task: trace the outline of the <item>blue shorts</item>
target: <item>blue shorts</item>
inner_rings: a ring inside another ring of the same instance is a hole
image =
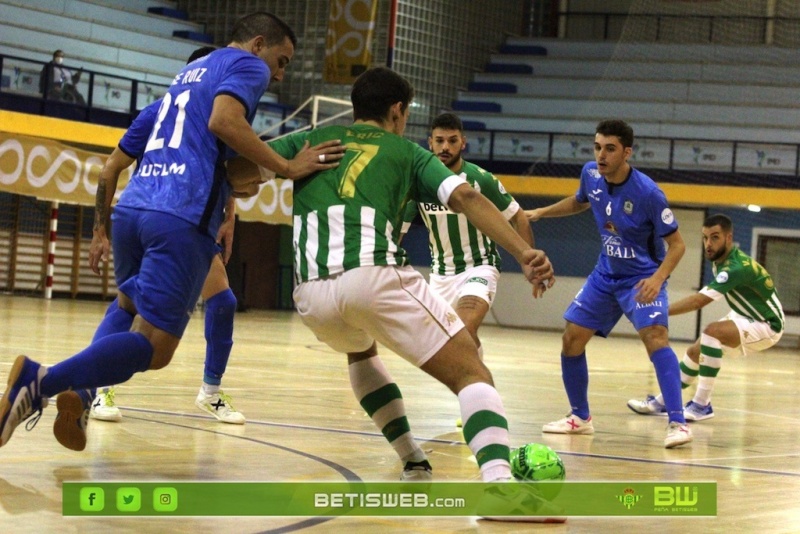
[[[180,338],[183,333],[198,299],[212,261],[218,250],[213,238],[206,233],[201,233],[195,225],[172,215],[154,211],[117,207],[112,214],[112,228],[115,276],[119,290],[133,301],[139,315],[158,328]]]
[[[648,278],[649,275],[632,278],[613,279],[594,270],[563,315],[564,319],[580,326],[594,330],[600,337],[607,337],[624,312],[637,331],[649,326],[658,325],[668,327],[668,299],[665,281],[655,301],[647,304],[637,303],[635,298],[638,291],[635,287],[640,280]]]

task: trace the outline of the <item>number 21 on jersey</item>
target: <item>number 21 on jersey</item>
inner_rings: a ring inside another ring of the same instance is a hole
[[[177,114],[174,118],[173,131],[167,146],[170,148],[179,148],[181,144],[186,114],[186,106],[190,99],[190,92],[192,91],[187,89],[179,94],[175,99],[174,106],[177,110]],[[173,106],[171,93],[166,93],[159,108],[157,119],[145,149],[145,152],[162,149],[164,145],[164,138],[159,136],[159,132],[166,118],[172,119],[171,111]],[[169,119],[165,124],[169,124]]]

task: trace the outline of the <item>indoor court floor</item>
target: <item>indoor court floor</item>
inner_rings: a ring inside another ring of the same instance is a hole
[[[284,532],[490,532],[800,532],[800,401],[800,350],[782,347],[747,357],[725,358],[713,399],[716,418],[692,424],[695,440],[690,446],[664,450],[666,418],[638,416],[626,408],[627,399],[641,397],[658,389],[653,371],[638,338],[594,339],[588,348],[591,408],[596,432],[593,436],[542,435],[542,424],[562,417],[569,409],[561,380],[560,333],[485,326],[481,329],[487,363],[505,403],[513,446],[536,441],[556,449],[565,463],[568,481],[717,481],[718,513],[716,518],[606,517],[573,517],[561,525],[492,522],[472,517],[410,518],[175,517],[171,518],[62,517],[61,484],[65,481],[397,481],[402,465],[351,394],[345,357],[319,343],[293,312],[248,311],[236,315],[233,351],[222,386],[248,421],[244,426],[222,424],[198,410],[193,403],[202,378],[205,349],[202,312],[197,311],[170,366],[138,375],[118,388],[116,400],[125,415],[119,424],[90,420],[87,450],[76,452],[60,447],[51,433],[56,408],[48,407],[32,432],[20,425],[9,443],[0,450],[0,532],[231,533]],[[56,300],[0,295],[0,387],[4,388],[14,357],[22,353],[51,365],[86,347],[106,307],[100,302]],[[477,466],[453,421],[459,416],[456,398],[442,385],[383,348],[381,354],[404,395],[412,430],[429,455],[436,481],[479,480]],[[674,342],[675,351],[682,355],[687,343]]]

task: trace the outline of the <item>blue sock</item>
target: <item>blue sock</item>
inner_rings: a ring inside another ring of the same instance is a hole
[[[97,328],[92,341],[94,342],[105,336],[112,334],[129,331],[135,316],[118,307],[118,298],[110,303],[103,319]]]
[[[590,416],[588,400],[588,387],[589,379],[587,361],[585,352],[575,357],[567,357],[562,354],[561,360],[562,368],[562,377],[568,398],[570,402],[572,413],[582,419],[587,420]]]
[[[41,391],[44,396],[51,397],[66,390],[88,389],[123,383],[129,379],[136,372],[143,372],[149,368],[153,354],[153,347],[143,334],[136,332],[124,332],[103,337],[76,355],[50,367],[41,384]]]
[[[669,347],[664,347],[653,352],[651,358],[667,412],[670,422],[674,422],[685,423],[682,400],[681,391],[680,369],[678,359],[673,350]]]
[[[237,306],[237,300],[230,288],[213,296],[206,301],[205,324],[205,335],[207,346],[204,375],[204,383],[211,385],[220,385],[222,376],[224,374],[233,344],[233,328],[234,316]]]

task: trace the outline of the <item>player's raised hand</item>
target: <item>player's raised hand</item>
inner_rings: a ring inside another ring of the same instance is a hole
[[[330,140],[311,147],[307,140],[303,147],[289,163],[289,168],[286,177],[295,180],[305,177],[313,173],[337,167],[340,161],[344,156],[346,149],[342,144],[340,140]]]

